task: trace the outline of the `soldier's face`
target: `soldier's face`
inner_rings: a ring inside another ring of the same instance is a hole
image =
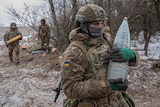
[[[45,24],[45,21],[41,21],[41,24]]]
[[[96,22],[92,22],[90,25],[91,27],[98,28],[102,28],[104,25],[104,21],[94,21]]]
[[[104,21],[96,21],[89,24],[89,30],[91,37],[95,38],[103,36],[102,35],[102,29],[104,25]]]
[[[16,29],[16,25],[12,25],[11,27],[12,29]]]

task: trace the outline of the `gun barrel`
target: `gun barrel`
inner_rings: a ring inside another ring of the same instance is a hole
[[[60,91],[61,90],[58,91],[57,89],[56,94],[56,95],[54,99],[54,101],[55,103],[58,98]]]
[[[56,100],[57,100],[60,93],[61,87],[61,77],[58,81],[58,83],[55,90],[53,91],[56,91],[56,96],[55,94],[54,102],[56,102]]]

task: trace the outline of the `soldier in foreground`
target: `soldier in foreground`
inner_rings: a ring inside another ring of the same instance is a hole
[[[19,40],[22,40],[22,34],[18,29],[18,27],[17,27],[15,22],[12,22],[10,25],[10,26],[9,30],[5,33],[4,38],[5,43],[8,48],[9,52],[9,56],[10,62],[14,62],[13,59],[13,52],[15,52],[15,63],[18,64],[19,62],[19,51],[20,45],[19,44]],[[15,37],[16,39],[18,36],[19,38],[14,40],[13,42],[9,43],[8,41],[12,39],[12,41]]]
[[[77,27],[71,31],[69,36],[70,44],[65,51],[62,56],[61,61],[61,70],[62,88],[64,92],[67,97],[64,101],[64,107],[134,107],[134,103],[132,99],[124,92],[128,87],[128,80],[126,79],[122,82],[122,78],[107,80],[107,76],[108,60],[110,59],[113,61],[120,62],[129,61],[135,64],[138,57],[136,53],[132,50],[127,48],[111,50],[113,41],[109,35],[104,32],[104,23],[107,19],[104,9],[96,5],[92,4],[88,4],[81,7],[78,11],[76,15],[76,21]]]
[[[47,52],[49,50],[50,36],[50,28],[46,23],[45,19],[41,19],[41,24],[38,29],[38,38],[40,39],[42,48],[46,50]]]

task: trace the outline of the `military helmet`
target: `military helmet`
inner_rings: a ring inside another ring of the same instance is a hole
[[[44,17],[43,19],[42,17],[41,21],[45,21]]]
[[[76,23],[77,21],[80,22],[89,22],[101,20],[105,20],[103,21],[107,20],[106,11],[105,13],[104,9],[97,5],[93,4],[88,4],[83,6],[78,10],[78,11],[76,15]]]
[[[14,22],[10,23],[10,26],[16,26],[16,24],[17,23]]]
[[[45,19],[43,17],[41,20],[41,24],[45,24]]]

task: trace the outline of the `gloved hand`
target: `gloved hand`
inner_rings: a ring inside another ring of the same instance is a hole
[[[123,90],[123,91],[127,89],[128,87],[128,80],[126,78],[123,83],[122,78],[117,78],[119,79],[113,79],[107,80],[110,82],[110,86],[112,90]]]
[[[131,60],[134,60],[135,59],[135,55],[133,51],[131,49],[125,48],[117,48],[113,49],[111,54],[110,55],[110,59],[115,62],[123,62]]]

